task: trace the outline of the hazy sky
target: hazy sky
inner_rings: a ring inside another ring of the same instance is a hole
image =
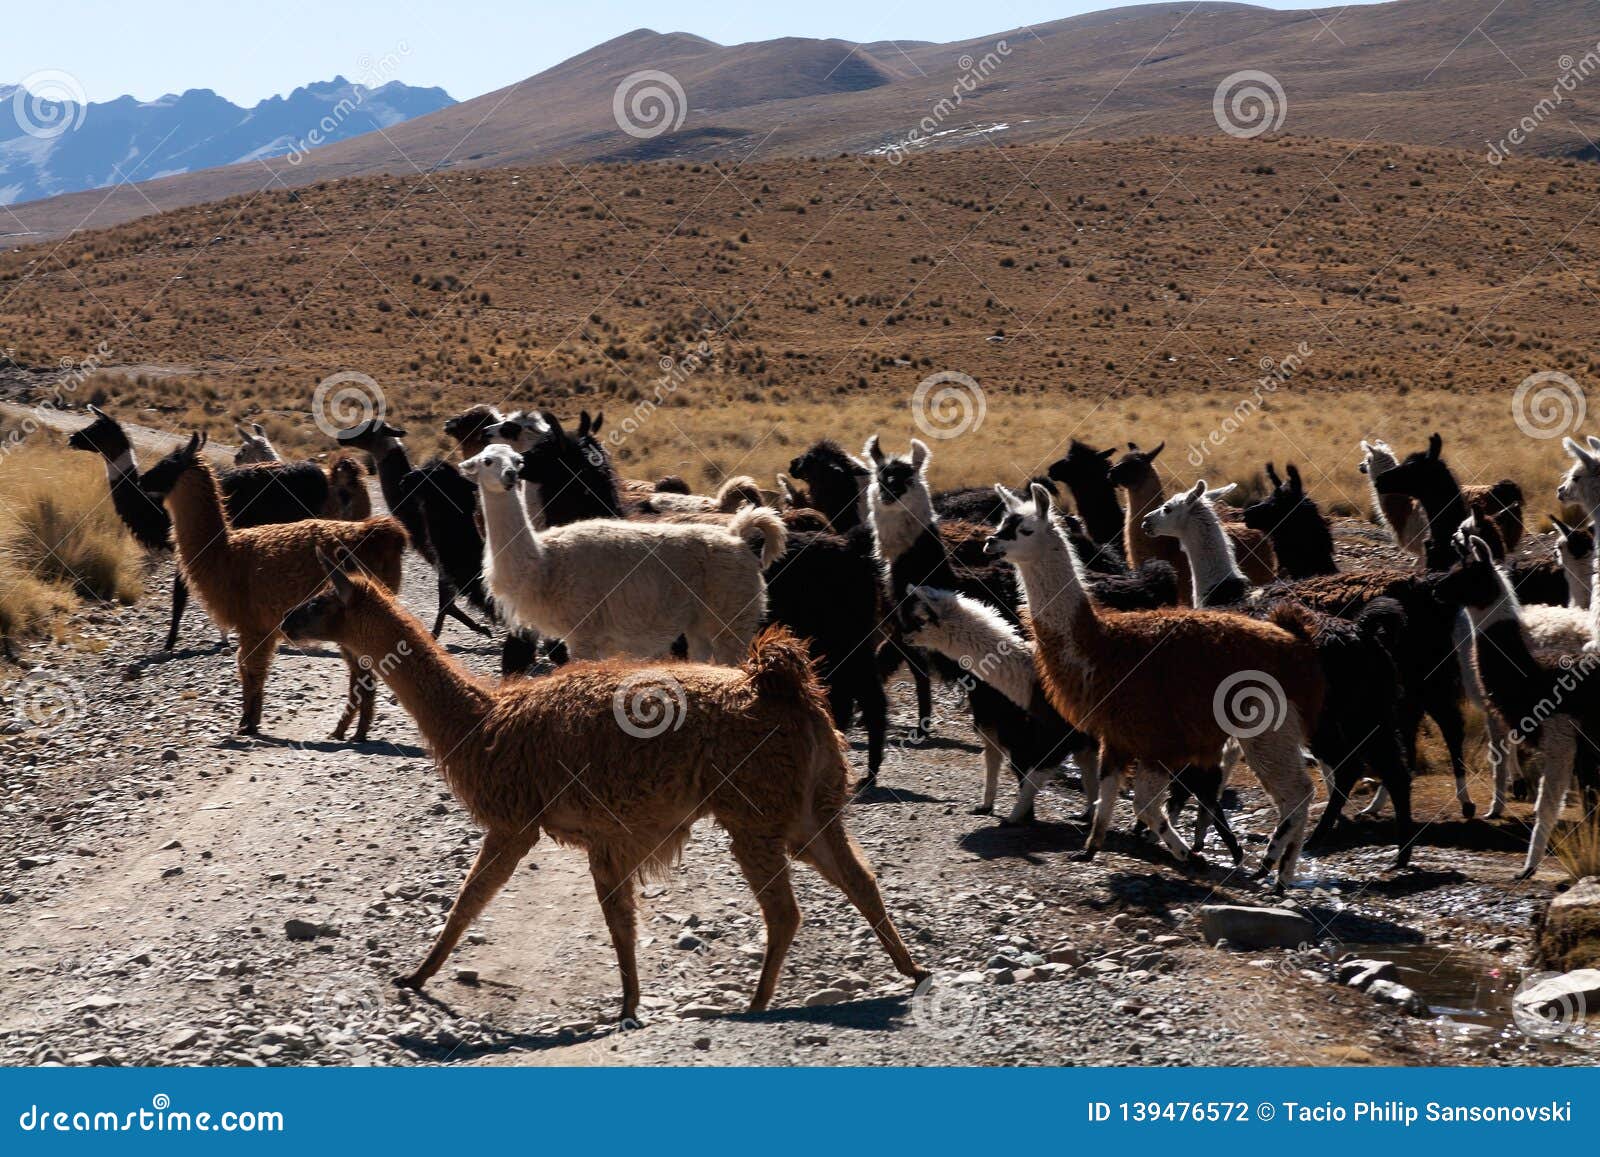
[[[361,81],[374,75],[418,85],[440,85],[461,100],[524,78],[617,35],[642,27],[695,33],[726,45],[789,35],[868,41],[888,39],[957,40],[1119,5],[1099,0],[1004,0],[976,5],[969,0],[813,0],[797,5],[749,0],[584,0],[562,3],[503,0],[284,0],[270,4],[231,0],[6,0],[0,16],[0,83],[13,83],[42,70],[60,70],[72,75],[91,100],[103,101],[128,93],[145,100],[190,88],[209,88],[243,105],[337,74]],[[1268,7],[1337,9],[1344,5],[1275,0]]]

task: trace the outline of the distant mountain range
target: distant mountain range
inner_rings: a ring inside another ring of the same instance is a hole
[[[393,81],[373,90],[337,75],[332,81],[311,84],[245,109],[204,88],[145,102],[126,96],[108,102],[79,105],[68,101],[39,104],[19,86],[0,84],[0,206],[131,181],[145,181],[209,168],[306,152],[312,147],[387,128],[457,103],[442,88],[416,88]]]
[[[901,159],[951,149],[999,144],[1258,133],[1402,142],[1458,149],[1485,161],[1496,146],[1506,155],[1600,159],[1600,75],[1600,5],[1584,0],[1408,0],[1340,8],[1285,11],[1218,0],[1187,0],[1111,9],[953,43],[788,38],[727,46],[688,33],[635,30],[503,89],[439,109],[386,131],[333,141],[292,165],[283,156],[151,181],[139,187],[57,198],[0,215],[0,248],[152,212],[254,192],[270,180],[297,186],[349,176],[563,162],[712,161],[854,153]],[[144,181],[163,169],[154,163],[137,170]],[[258,147],[241,140],[232,160]]]

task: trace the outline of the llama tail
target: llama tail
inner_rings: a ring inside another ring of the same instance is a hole
[[[1406,615],[1400,604],[1392,598],[1381,597],[1372,600],[1355,618],[1356,626],[1363,637],[1379,644],[1393,654],[1406,624]]]
[[[1299,604],[1288,601],[1282,601],[1273,605],[1267,615],[1267,620],[1274,625],[1307,642],[1314,642],[1317,635],[1317,626],[1315,617],[1309,609]]]
[[[729,524],[729,532],[742,541],[748,542],[753,532],[760,532],[763,544],[760,558],[763,571],[771,566],[785,551],[787,544],[787,529],[779,514],[768,506],[746,506],[735,514]]]
[[[750,651],[741,668],[763,698],[804,702],[808,701],[825,713],[824,699],[809,652],[805,644],[782,626],[772,626],[761,632],[752,642]]]
[[[749,476],[742,475],[729,478],[719,489],[716,496],[716,510],[723,513],[734,513],[746,505],[759,506],[763,504],[763,498],[757,482]]]

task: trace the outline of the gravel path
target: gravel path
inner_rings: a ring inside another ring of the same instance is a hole
[[[473,856],[479,835],[437,777],[407,716],[384,694],[372,743],[359,747],[324,740],[337,715],[344,667],[332,653],[283,648],[271,678],[263,739],[230,735],[238,706],[231,651],[192,607],[176,655],[159,653],[171,562],[156,567],[143,606],[82,613],[66,646],[31,650],[32,672],[4,687],[0,715],[0,986],[0,1064],[1097,1064],[1460,1063],[1561,1060],[1532,1046],[1461,1039],[1332,983],[1326,952],[1231,953],[1202,945],[1193,913],[1205,901],[1270,902],[1253,882],[1213,870],[1189,880],[1130,830],[1126,807],[1109,851],[1087,866],[1066,859],[1081,844],[1076,787],[1064,782],[1041,797],[1038,826],[1013,830],[967,812],[979,795],[981,754],[949,700],[932,742],[892,748],[880,788],[852,807],[851,825],[881,877],[889,907],[917,956],[939,972],[933,988],[913,998],[852,909],[807,868],[795,874],[804,921],[771,1012],[745,1016],[763,940],[758,912],[716,829],[702,823],[677,869],[644,891],[639,945],[647,1024],[623,1033],[611,1025],[621,996],[612,953],[582,855],[542,841],[423,996],[393,990],[388,979],[421,959]],[[1514,966],[1527,945],[1529,913],[1558,877],[1513,889],[1517,838],[1456,820],[1428,830],[1411,872],[1387,877],[1383,834],[1305,865],[1295,901],[1345,941],[1441,942],[1482,954],[1485,969]],[[1244,773],[1234,823],[1257,859],[1272,821],[1263,796]],[[452,626],[445,642],[478,671],[493,670],[496,652]],[[1421,800],[1447,822],[1453,809],[1447,778],[1429,777]],[[404,592],[414,608],[428,606],[433,584],[413,559]],[[891,698],[903,715],[910,694],[896,687]]]

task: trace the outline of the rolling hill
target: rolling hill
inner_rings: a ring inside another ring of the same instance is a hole
[[[1395,3],[1311,12],[1209,2],[1155,4],[1110,10],[951,44],[788,39],[725,47],[689,34],[636,30],[504,89],[416,118],[386,133],[329,144],[293,167],[283,161],[212,170],[103,194],[55,199],[16,213],[10,243],[197,202],[350,176],[511,165],[665,159],[741,161],[761,157],[928,151],[1009,142],[1221,133],[1212,102],[1223,81],[1246,69],[1267,73],[1281,90],[1269,117],[1282,134],[1387,140],[1485,152],[1525,116],[1539,119],[1517,154],[1591,156],[1600,98],[1585,87],[1600,29],[1594,6],[1582,0],[1401,0]],[[1552,103],[1558,77],[1575,70],[1584,75]],[[619,127],[618,97],[629,118],[639,113],[634,134]],[[672,83],[639,81],[640,73],[665,74]]]

